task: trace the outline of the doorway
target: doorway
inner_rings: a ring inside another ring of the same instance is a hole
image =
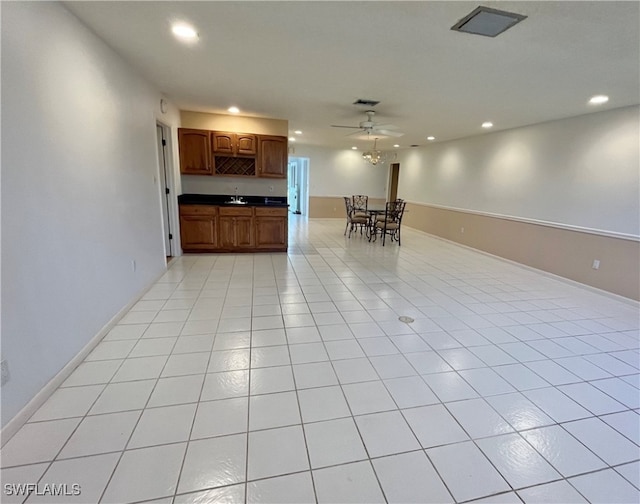
[[[168,262],[174,256],[173,235],[170,216],[171,202],[171,198],[173,191],[173,187],[171,173],[169,164],[170,160],[168,151],[169,127],[157,122],[156,128],[157,130],[157,138],[158,160],[160,196],[162,212],[163,230],[165,254]]]
[[[308,216],[308,178],[309,158],[290,157],[288,164],[288,198],[289,208],[291,212],[297,215]]]
[[[389,180],[389,186],[388,184],[389,189],[388,194],[387,201],[393,201],[397,199],[397,194],[399,174],[400,164],[398,163],[393,163],[390,165]]]

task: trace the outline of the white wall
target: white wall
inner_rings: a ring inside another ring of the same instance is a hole
[[[640,152],[639,107],[627,107],[500,132],[399,152],[400,174],[398,195],[406,200],[548,222],[638,236],[640,232],[640,182],[639,178]]]
[[[204,176],[198,175],[182,175],[182,194],[224,194],[233,195],[237,186],[239,196],[268,196],[287,197],[287,180],[285,179],[250,177]]]
[[[332,149],[314,146],[296,145],[294,154],[290,154],[290,156],[310,158],[309,165],[309,197],[334,196],[342,196],[352,194],[365,194],[373,198],[385,198],[388,175],[388,163],[383,166],[373,166],[363,161],[361,151]]]
[[[2,425],[6,424],[45,384],[91,340],[115,314],[140,294],[165,268],[159,190],[157,183],[156,118],[175,128],[178,112],[173,108],[163,116],[157,109],[161,95],[146,83],[123,60],[89,31],[59,3],[39,2],[14,2],[2,4],[2,354],[11,367],[11,381],[2,388]],[[136,271],[132,272],[132,260],[136,261]]]

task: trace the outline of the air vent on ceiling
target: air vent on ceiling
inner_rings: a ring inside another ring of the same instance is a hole
[[[509,12],[488,8],[489,7],[479,6],[466,16],[457,22],[451,29],[457,31],[491,37],[495,37],[509,28],[526,18],[527,16]]]
[[[375,106],[381,102],[379,101],[364,99],[358,99],[352,104],[356,105],[360,105],[372,107]]]

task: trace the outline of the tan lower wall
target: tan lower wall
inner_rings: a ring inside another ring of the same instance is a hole
[[[346,218],[346,213],[344,200],[342,196],[336,197],[328,197],[310,196],[309,201],[309,218]],[[376,205],[384,205],[385,202],[385,198],[369,198],[369,204]]]
[[[635,300],[640,300],[640,242],[531,223],[440,208],[414,203],[407,203],[403,225],[431,234],[572,280]],[[592,269],[594,258],[601,262],[598,270]]]

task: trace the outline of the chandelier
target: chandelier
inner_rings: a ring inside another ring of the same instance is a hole
[[[377,150],[377,138],[374,138],[374,144],[373,149],[368,151],[363,152],[362,156],[364,161],[374,166],[380,164],[384,162],[383,155],[381,151]]]

